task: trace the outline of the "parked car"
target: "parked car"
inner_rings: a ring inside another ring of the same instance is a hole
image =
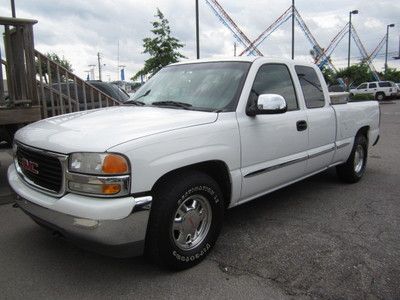
[[[344,92],[346,91],[346,87],[344,85],[340,84],[333,84],[328,86],[328,91],[331,92]]]
[[[385,99],[385,98],[396,97],[397,95],[397,87],[395,83],[390,81],[378,81],[374,82],[366,82],[361,84],[356,88],[350,90],[350,96],[360,94],[369,94],[373,95],[376,100],[381,101]]]
[[[16,133],[14,147],[15,163],[8,168],[8,181],[19,197],[16,204],[38,223],[83,246],[107,254],[123,257],[145,253],[156,262],[173,269],[184,269],[195,265],[205,258],[213,247],[220,232],[226,209],[234,207],[335,166],[340,179],[349,183],[358,182],[365,173],[369,148],[379,140],[379,104],[375,101],[335,104],[331,100],[322,73],[315,65],[286,60],[247,57],[224,60],[200,60],[175,64],[165,67],[155,75],[124,105],[74,113],[39,121],[22,128]],[[336,99],[348,93],[332,94]]]
[[[130,98],[130,95],[125,91],[117,85],[112,83],[103,82],[99,80],[89,80],[91,81],[87,81],[87,82],[106,94],[121,102],[124,102]]]

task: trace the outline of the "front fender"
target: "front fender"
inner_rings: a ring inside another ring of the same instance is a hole
[[[235,113],[223,113],[218,119],[218,121],[210,124],[189,127],[182,129],[146,137],[132,142],[116,146],[108,150],[122,153],[128,156],[131,162],[132,168],[132,184],[131,189],[132,193],[140,193],[150,191],[159,178],[172,171],[183,167],[206,161],[216,160],[224,162],[227,166],[230,172],[236,171],[240,172],[240,138]]]

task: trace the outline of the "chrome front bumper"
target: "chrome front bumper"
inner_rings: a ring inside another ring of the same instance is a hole
[[[128,197],[113,199],[95,198],[71,194],[66,195],[60,198],[51,197],[31,188],[19,178],[13,165],[8,168],[8,178],[11,186],[17,194],[17,205],[36,222],[84,248],[108,255],[119,257],[126,257],[138,255],[143,253],[152,197],[148,196],[138,198]]]

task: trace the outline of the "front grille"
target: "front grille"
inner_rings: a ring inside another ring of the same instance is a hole
[[[61,192],[63,176],[62,166],[60,160],[56,157],[49,155],[44,152],[38,150],[38,151],[19,145],[18,144],[16,152],[16,157],[20,170],[27,179],[28,184],[30,180],[32,182],[37,186],[57,193]]]

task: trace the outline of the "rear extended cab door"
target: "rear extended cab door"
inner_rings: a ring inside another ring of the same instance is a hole
[[[335,150],[336,128],[336,119],[335,112],[330,103],[329,92],[322,74],[316,65],[306,65],[296,64],[294,68],[300,88],[299,97],[304,104],[308,121],[308,149],[307,174],[316,173],[326,168],[331,164]]]

